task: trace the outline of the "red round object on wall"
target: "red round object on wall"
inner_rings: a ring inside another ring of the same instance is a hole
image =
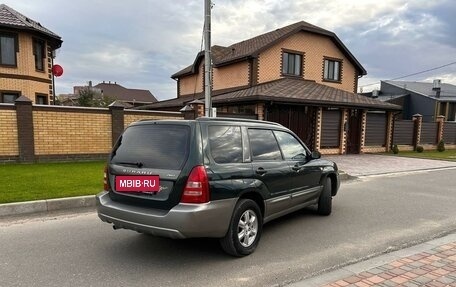
[[[57,77],[59,77],[63,74],[63,70],[62,66],[61,66],[57,64],[55,65],[53,65],[52,70],[52,74]]]

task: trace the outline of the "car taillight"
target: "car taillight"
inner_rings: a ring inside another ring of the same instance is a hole
[[[181,202],[184,203],[205,203],[209,201],[209,186],[207,174],[205,168],[202,166],[195,166],[192,170],[188,178],[182,195]]]
[[[104,171],[104,189],[105,191],[109,191],[110,187],[109,185],[108,172],[108,166],[105,166]]]

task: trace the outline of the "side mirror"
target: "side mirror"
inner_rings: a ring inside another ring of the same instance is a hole
[[[311,156],[312,159],[320,159],[321,157],[321,153],[318,151],[312,151]]]

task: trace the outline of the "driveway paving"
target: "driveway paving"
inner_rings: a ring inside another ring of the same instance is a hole
[[[456,162],[452,161],[448,161],[425,159],[410,158],[387,155],[367,154],[363,154],[361,155],[333,155],[323,156],[323,158],[331,160],[337,163],[339,169],[351,176],[360,176],[375,175],[391,173],[395,173],[434,169],[456,167]]]

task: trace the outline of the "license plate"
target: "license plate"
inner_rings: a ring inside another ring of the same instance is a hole
[[[160,181],[159,176],[116,176],[116,191],[123,192],[156,192],[160,191]]]

